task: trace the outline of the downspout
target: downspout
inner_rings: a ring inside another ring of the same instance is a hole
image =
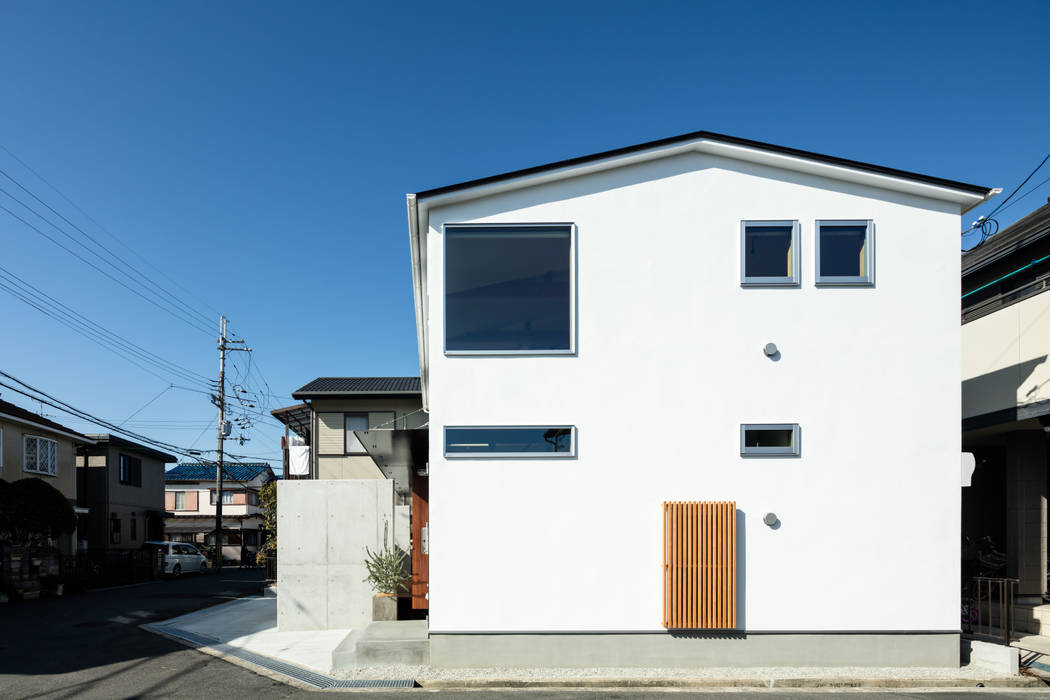
[[[425,411],[429,411],[428,390],[427,339],[424,302],[425,294],[423,287],[423,277],[421,252],[419,216],[417,199],[415,194],[407,194],[406,199],[410,239],[410,249],[412,265],[413,289],[417,331],[417,340],[420,372],[422,407]]]

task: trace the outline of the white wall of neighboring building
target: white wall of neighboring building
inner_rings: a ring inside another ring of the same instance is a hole
[[[958,205],[696,152],[431,209],[427,236],[430,458],[430,631],[661,631],[663,500],[735,500],[743,516],[740,627],[752,631],[958,630],[960,379]],[[443,353],[442,224],[448,222],[574,222],[577,226],[577,355],[572,357],[446,357]],[[578,426],[576,459],[444,459],[442,432],[445,425],[546,425]],[[740,220],[797,218],[801,223],[802,287],[748,290],[740,287]],[[815,219],[873,219],[875,226],[875,288],[815,288],[814,229]],[[801,458],[740,458],[739,425],[748,422],[801,424]],[[775,341],[783,355],[775,363],[762,354],[765,343]],[[776,531],[761,522],[765,513],[775,512],[782,524]]]

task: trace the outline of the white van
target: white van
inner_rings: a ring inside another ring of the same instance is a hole
[[[208,566],[207,560],[194,545],[186,543],[151,541],[144,543],[144,547],[159,548],[164,556],[164,564],[163,573],[176,577],[184,573],[206,573]]]

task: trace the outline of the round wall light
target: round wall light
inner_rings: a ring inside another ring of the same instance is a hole
[[[763,521],[766,525],[771,527],[775,525],[778,521],[778,517],[775,513],[769,512],[763,517]]]
[[[778,353],[778,348],[775,343],[770,342],[765,345],[763,349],[764,354],[769,357],[772,357]]]

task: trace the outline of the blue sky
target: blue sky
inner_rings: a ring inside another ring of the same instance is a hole
[[[316,375],[413,375],[417,368],[404,193],[699,129],[704,129],[1012,190],[1050,149],[1050,90],[1048,86],[1050,2],[922,2],[878,3],[691,2],[251,3],[246,2],[0,2],[0,63],[4,71],[0,124],[0,167],[84,230],[212,319],[220,309],[248,342],[273,394],[271,406],[293,403],[287,394]],[[140,299],[0,211],[0,264],[102,326],[199,374],[216,373],[214,340]],[[0,368],[98,416],[123,420],[165,389],[168,382],[139,370],[1,291]],[[176,388],[163,393],[130,423],[151,436],[187,447],[215,415],[205,396]],[[239,453],[276,457],[279,428],[262,420]],[[999,218],[1004,226],[1047,201],[1049,183]],[[89,215],[88,219],[10,156],[12,152]],[[0,193],[0,202],[58,235]],[[207,429],[196,446],[214,448],[214,431]],[[2,398],[36,408],[7,389]],[[90,427],[45,410],[75,428]],[[233,376],[246,368],[238,356]]]

